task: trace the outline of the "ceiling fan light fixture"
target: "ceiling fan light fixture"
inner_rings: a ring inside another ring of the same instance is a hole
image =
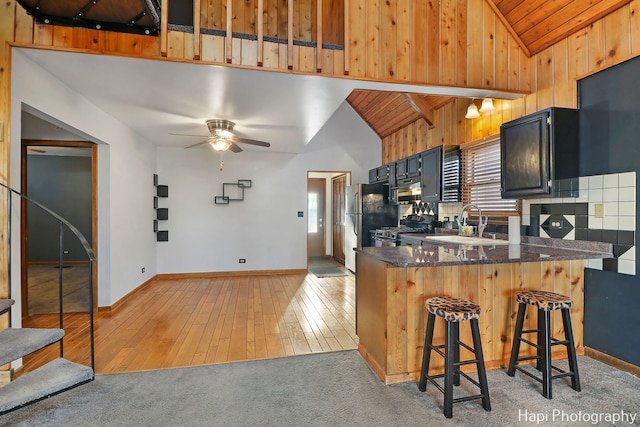
[[[231,142],[227,139],[221,138],[211,138],[209,139],[209,143],[213,148],[214,150],[219,151],[225,151],[231,146]]]
[[[470,119],[476,118],[480,116],[480,114],[477,107],[473,101],[473,99],[468,107],[465,117],[465,118]]]
[[[493,104],[493,99],[491,98],[484,98],[480,107],[479,111],[483,113],[492,111],[496,110]]]

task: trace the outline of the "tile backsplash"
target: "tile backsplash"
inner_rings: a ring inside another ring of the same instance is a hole
[[[558,181],[553,196],[535,199],[523,199],[522,204],[522,235],[557,238],[562,239],[606,242],[613,245],[614,259],[586,260],[585,266],[589,268],[617,272],[623,274],[635,275],[636,269],[635,241],[636,227],[636,172],[600,175]],[[439,220],[443,221],[445,217],[452,219],[459,214],[462,203],[441,203],[438,209]]]
[[[614,259],[590,260],[585,263],[585,267],[627,274],[635,275],[636,192],[636,172],[601,175],[558,181],[557,191],[551,198],[529,199],[522,200],[522,224],[528,227],[527,234],[533,236],[578,240],[607,242],[613,245]]]

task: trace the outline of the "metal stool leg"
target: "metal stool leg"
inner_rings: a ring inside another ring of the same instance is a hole
[[[446,321],[445,346],[445,366],[444,389],[444,414],[446,418],[452,418],[453,394],[454,372],[456,368],[454,365],[454,352],[452,348],[456,346],[455,339],[455,322]]]
[[[471,319],[471,327],[473,342],[477,364],[478,381],[480,385],[480,389],[482,396],[482,406],[487,411],[491,410],[490,398],[489,393],[482,347],[478,322],[478,319]]]
[[[552,367],[551,354],[550,331],[550,311],[538,309],[538,316],[543,318],[542,343],[539,343],[542,347],[543,354],[542,359],[542,376],[543,396],[548,399],[552,399]]]
[[[544,348],[545,344],[544,337],[544,316],[542,316],[538,312],[537,321],[537,344],[538,346],[536,350],[537,360],[535,365],[537,370],[542,372],[543,368]]]
[[[428,371],[429,371],[431,348],[434,330],[435,315],[429,312],[426,331],[425,337],[423,357],[422,367],[421,371],[419,384],[418,386],[420,391],[424,392],[426,390]]]
[[[516,363],[519,353],[520,345],[520,341],[522,334],[524,320],[526,307],[526,304],[519,303],[516,325],[514,335],[511,355],[508,369],[507,374],[513,377],[515,374],[515,369]]]
[[[459,336],[460,322],[452,322],[454,338],[453,336],[453,352],[454,362],[455,366],[453,374],[453,383],[456,387],[460,385],[460,372],[459,368],[460,356],[460,345]]]
[[[572,373],[571,380],[572,388],[577,391],[581,391],[575,347],[573,336],[569,309],[561,309],[565,336],[565,340],[569,342],[566,346],[568,359],[569,368]]]

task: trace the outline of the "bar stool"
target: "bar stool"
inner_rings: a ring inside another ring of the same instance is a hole
[[[488,386],[478,323],[478,319],[480,315],[480,307],[473,301],[445,296],[426,299],[425,308],[428,313],[428,319],[426,331],[422,366],[418,388],[422,392],[426,391],[427,380],[434,384],[444,395],[444,414],[446,418],[452,418],[452,407],[453,403],[477,399],[482,399],[482,406],[487,411],[491,410]],[[453,385],[459,386],[461,375],[480,388],[480,394],[453,399]],[[445,343],[441,345],[432,345],[436,315],[446,321]],[[441,355],[445,359],[444,373],[437,375],[429,375],[430,356],[432,350]],[[459,329],[460,321],[470,320],[473,343],[473,348],[459,340]],[[460,370],[460,366],[473,363],[477,364],[478,382]],[[475,359],[460,362],[460,345],[474,353]],[[444,388],[435,380],[439,378],[444,378]]]
[[[514,377],[516,369],[537,381],[542,383],[542,395],[548,399],[552,399],[552,380],[557,378],[566,377],[571,377],[571,387],[575,390],[581,392],[576,355],[571,323],[570,312],[573,303],[569,297],[552,292],[533,290],[520,291],[516,296],[516,300],[519,304],[512,350],[507,374]],[[551,354],[551,346],[562,345],[566,347],[568,357],[569,371],[565,371],[552,365]],[[561,341],[551,336],[550,327],[550,314],[551,310],[561,310],[565,339]],[[527,305],[537,306],[537,329],[523,330],[524,319]],[[519,366],[518,362],[536,359],[536,369],[542,372],[542,379]],[[534,356],[519,357],[520,341],[536,348],[538,353]],[[537,332],[537,343],[522,338],[522,334]],[[561,373],[552,376],[552,368]]]

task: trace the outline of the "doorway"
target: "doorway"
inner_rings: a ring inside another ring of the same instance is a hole
[[[96,306],[96,285],[94,280],[94,301],[90,301],[88,288],[89,264],[81,244],[67,229],[63,235],[63,255],[60,254],[59,222],[26,201],[23,205],[21,249],[22,305],[23,316],[58,313],[60,308],[59,279],[63,282],[62,296],[64,312],[88,312],[91,303]],[[21,192],[50,209],[68,221],[82,233],[95,251],[96,203],[96,145],[89,142],[78,141],[22,140],[22,161]],[[92,277],[96,277],[96,263]]]
[[[344,213],[346,201],[346,187],[351,181],[351,173],[347,171],[309,171],[307,176],[308,198],[308,231],[307,236],[308,258],[308,269],[315,274],[316,269],[322,270],[322,277],[327,274],[326,268],[331,267],[333,275],[342,275],[346,270],[344,266]],[[324,207],[319,209],[316,205],[319,198]],[[323,211],[318,214],[317,209]],[[318,232],[321,227],[323,232]]]

